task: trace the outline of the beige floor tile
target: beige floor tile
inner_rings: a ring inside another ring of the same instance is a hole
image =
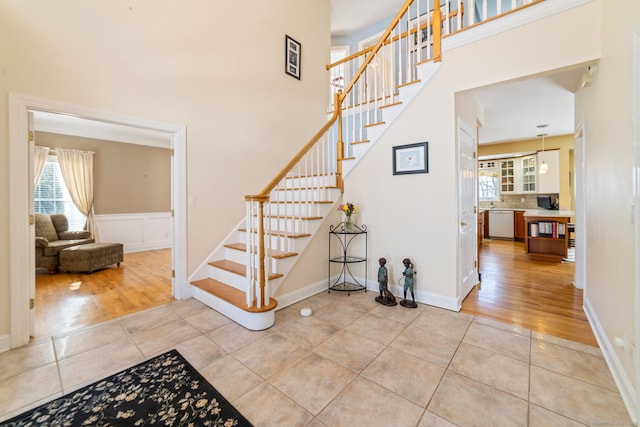
[[[529,385],[529,364],[494,352],[464,343],[462,342],[451,362],[450,369],[456,372],[526,400],[528,399]]]
[[[624,404],[619,394],[542,368],[531,366],[530,402],[587,425],[610,423],[629,423],[630,419]]]
[[[24,346],[5,352],[0,353],[0,381],[15,375],[55,362],[55,358],[54,347],[51,339],[45,339],[36,343]]]
[[[355,321],[345,328],[347,330],[385,345],[390,343],[405,329],[406,325],[392,320],[382,318],[373,314],[367,313]]]
[[[423,413],[423,408],[409,401],[362,377],[358,377],[327,407],[318,415],[318,419],[330,427],[345,426],[365,426],[369,427],[384,426],[416,426]]]
[[[268,383],[263,383],[231,403],[256,427],[265,426],[304,426],[310,422],[313,418],[311,414]]]
[[[184,319],[204,334],[232,322],[230,319],[214,310],[209,308],[208,308]]]
[[[457,427],[455,424],[451,423],[436,415],[431,412],[426,411],[417,427]]]
[[[313,351],[317,354],[356,372],[362,371],[384,348],[382,344],[348,331],[341,330],[316,347]]]
[[[531,336],[535,339],[551,343],[576,350],[596,356],[603,358],[604,357],[600,348],[588,345],[581,343],[568,340],[550,335],[544,334],[537,332],[533,331]]]
[[[145,329],[140,332],[130,335],[135,343],[140,349],[145,356],[150,356],[167,349],[173,348],[182,342],[186,341],[200,334],[197,329],[184,320],[180,319],[173,322],[150,328]]]
[[[243,395],[263,382],[264,380],[229,354],[227,356],[217,359],[208,365],[197,370],[228,400],[232,401]]]
[[[445,369],[412,355],[388,347],[362,372],[362,376],[420,406],[425,408],[444,374]]]
[[[277,333],[306,348],[311,349],[325,340],[339,329],[337,326],[314,317],[302,317],[289,323],[278,330]]]
[[[528,329],[517,326],[511,325],[496,321],[492,319],[484,318],[480,317],[476,317],[473,321],[478,324],[488,326],[510,332],[527,337],[531,337],[532,331]]]
[[[602,387],[617,393],[617,387],[606,363],[602,357],[596,356],[566,347],[543,341],[537,340],[532,341],[531,363],[534,365]]]
[[[53,399],[62,395],[62,389],[59,378],[56,363],[51,363],[24,372],[4,380],[0,381],[0,420],[9,418],[37,405]]]
[[[321,421],[316,417],[308,424],[304,427],[328,427],[326,424]]]
[[[310,308],[314,314],[321,308],[328,304],[332,302],[331,295],[326,293],[328,292],[324,291],[322,292],[292,305],[290,307],[298,312],[303,308]]]
[[[198,369],[210,364],[214,360],[226,355],[228,353],[204,335],[200,335],[179,344],[175,348],[194,368]]]
[[[268,382],[315,416],[332,400],[356,377],[355,373],[333,362],[312,353],[295,362],[288,368],[279,372],[269,379]]]
[[[380,295],[377,293],[367,292],[361,291],[363,292],[354,292],[349,295],[342,295],[342,297],[336,298],[335,297],[334,301],[339,303],[344,304],[355,309],[359,311],[366,312],[370,311],[375,308],[380,304],[375,301],[375,296]],[[332,295],[333,295],[337,292],[333,292]]]
[[[431,307],[428,307],[422,311],[412,324],[412,326],[435,332],[441,335],[460,341],[464,336],[470,324],[470,320],[457,317],[454,313],[441,310],[437,310]]]
[[[425,306],[419,303],[417,308],[408,308],[398,305],[391,307],[384,306],[378,303],[375,308],[370,311],[370,313],[380,317],[398,322],[406,325],[414,321],[420,314],[425,307]]]
[[[120,318],[119,321],[129,334],[133,334],[150,328],[154,328],[164,324],[179,320],[180,318],[177,314],[165,305],[159,307],[153,308]]]
[[[101,347],[66,358],[59,362],[60,375],[64,394],[102,378],[120,371],[144,360],[144,357],[135,345],[128,338],[116,341]]]
[[[270,329],[274,331],[284,326],[290,322],[295,320],[301,317],[299,311],[294,309],[290,307],[286,307],[286,308],[279,310],[275,313],[275,323]]]
[[[54,337],[53,342],[55,347],[57,360],[60,360],[119,340],[128,338],[128,335],[120,323],[116,321],[108,321],[65,335]]]
[[[345,327],[361,317],[367,312],[343,303],[333,302],[323,307],[316,313],[315,317],[340,327]]]
[[[586,425],[578,422],[536,405],[530,404],[529,411],[529,427],[583,427]]]
[[[208,337],[226,351],[230,353],[235,351],[253,342],[270,334],[272,330],[255,331],[249,330],[236,323],[232,322],[207,333],[206,336]]]
[[[209,310],[210,308],[204,304],[197,300],[193,298],[187,298],[189,299],[179,300],[171,303],[166,306],[179,316],[185,318],[194,315],[203,310]]]
[[[428,410],[450,422],[460,426],[497,427],[508,427],[527,426],[527,418],[528,406],[526,401],[451,371],[447,371],[430,404]]]
[[[472,323],[467,332],[463,340],[466,343],[490,350],[528,363],[530,359],[530,351],[531,339],[527,337],[500,329],[483,325]]]
[[[277,372],[289,366],[297,360],[307,355],[310,351],[295,343],[276,333],[272,333],[259,340],[252,343],[234,352],[233,356],[238,360],[263,378],[266,379]]]
[[[409,354],[413,355],[442,367],[447,367],[459,344],[459,341],[411,325],[407,328],[391,343],[391,347]]]

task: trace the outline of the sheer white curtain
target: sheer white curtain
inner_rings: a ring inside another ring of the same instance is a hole
[[[65,149],[56,149],[56,152],[63,178],[70,194],[72,200],[80,212],[87,217],[86,229],[91,232],[93,238],[98,242],[99,238],[98,230],[95,222],[95,218],[93,206],[93,158],[94,152]]]
[[[49,147],[34,146],[34,157],[33,155],[34,163],[34,187],[37,186],[39,180],[44,168],[50,150]]]

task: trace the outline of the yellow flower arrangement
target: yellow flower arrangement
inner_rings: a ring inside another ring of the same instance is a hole
[[[358,209],[356,205],[352,203],[344,203],[338,207],[338,211],[340,211],[344,212],[348,219],[349,218],[350,218],[353,213],[357,213]]]

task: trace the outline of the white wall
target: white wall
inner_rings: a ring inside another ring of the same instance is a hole
[[[150,213],[124,214],[96,215],[95,217],[101,242],[113,242],[122,243],[124,247],[124,253],[136,252],[168,248],[172,248],[172,230],[173,224],[171,212],[152,212]]]
[[[9,246],[8,119],[7,97],[10,92],[158,121],[185,125],[187,130],[187,192],[196,202],[188,209],[188,273],[192,271],[244,215],[244,195],[259,192],[290,158],[292,152],[305,143],[325,121],[327,73],[323,66],[330,61],[329,0],[279,0],[243,2],[216,2],[197,0],[185,4],[177,0],[158,2],[154,0],[93,2],[35,0],[28,2],[8,0],[0,3],[0,190],[0,247],[5,248],[0,254],[0,335],[9,331],[9,262],[6,250]],[[286,33],[302,44],[301,81],[284,74],[284,41]]]
[[[586,269],[585,302],[590,316],[597,326],[596,332],[605,353],[610,353],[609,360],[624,397],[639,392],[631,389],[639,373],[634,371],[633,349],[635,345],[635,358],[639,357],[635,341],[637,325],[634,318],[635,282],[634,239],[635,228],[632,222],[633,182],[632,178],[633,158],[632,135],[633,111],[632,36],[634,26],[640,22],[640,3],[634,0],[623,0],[610,7],[608,2],[602,1],[601,25],[602,31],[602,56],[591,86],[580,91],[576,97],[576,122],[585,121],[586,162],[585,186],[586,202]],[[614,346],[615,338],[627,335],[627,348]],[[635,417],[640,416],[637,406]]]

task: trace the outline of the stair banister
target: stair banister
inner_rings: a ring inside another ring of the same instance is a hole
[[[269,251],[271,243],[265,243],[265,224],[264,203],[270,201],[270,194],[276,187],[298,163],[330,129],[336,122],[341,123],[341,108],[336,108],[331,117],[322,127],[270,182],[259,194],[244,196],[247,204],[246,227],[246,270],[247,288],[246,302],[248,307],[253,307],[255,303],[259,309],[263,305],[268,305],[270,296],[269,291],[268,277]],[[337,161],[336,184],[342,191],[341,168],[340,161]],[[335,102],[339,101],[339,94],[335,94]],[[338,148],[341,144],[341,137],[338,136]],[[254,216],[258,216],[254,227],[253,220]],[[339,150],[337,156],[340,160],[342,156]],[[252,205],[257,202],[257,209]]]

